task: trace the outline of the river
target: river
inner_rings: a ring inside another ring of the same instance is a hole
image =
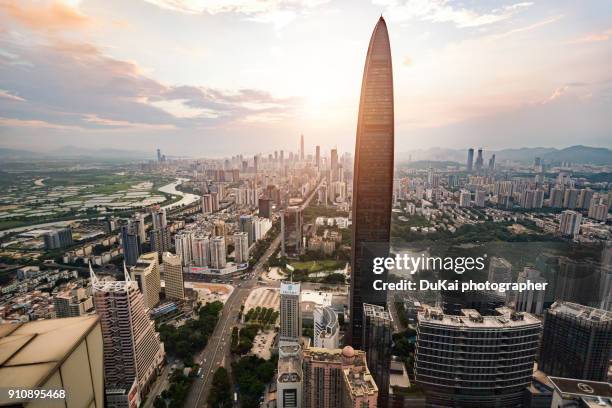
[[[169,194],[182,196],[181,200],[163,207],[164,209],[169,210],[178,206],[191,204],[201,198],[197,195],[186,193],[176,190],[176,187],[188,179],[178,178],[176,181],[163,186],[157,190]],[[81,217],[68,220],[54,221],[43,223],[19,227],[0,231],[0,237],[15,232],[22,232],[35,229],[56,226],[66,226],[75,221],[92,218],[93,217]]]

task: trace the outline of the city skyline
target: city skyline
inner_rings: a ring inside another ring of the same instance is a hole
[[[107,2],[69,0],[54,3],[5,1],[0,8],[0,20],[6,28],[0,35],[1,56],[0,63],[0,131],[3,147],[44,150],[66,145],[92,148],[161,149],[172,155],[224,156],[238,143],[247,150],[277,147],[296,151],[298,134],[305,133],[307,154],[320,144],[325,152],[336,145],[342,151],[352,151],[360,59],[359,44],[367,40],[363,33],[373,15],[383,13],[393,24],[390,35],[395,44],[397,112],[397,151],[405,150],[408,133],[414,148],[482,146],[489,150],[499,147],[591,145],[610,147],[609,134],[610,93],[609,58],[612,7],[604,2],[592,2],[588,9],[566,2],[523,3],[500,1],[485,6],[433,1],[376,1],[353,7],[342,1],[282,1],[265,3],[237,0],[226,2],[165,1]],[[240,43],[246,52],[234,52]]]

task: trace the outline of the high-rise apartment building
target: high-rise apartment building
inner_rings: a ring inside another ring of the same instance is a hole
[[[568,237],[574,237],[579,234],[582,218],[582,214],[578,212],[570,210],[565,210],[567,211],[563,211],[560,217],[559,230],[561,235]]]
[[[569,302],[557,301],[544,313],[544,326],[539,359],[539,369],[549,375],[568,378],[575,378],[596,381],[603,381],[607,379],[610,356],[612,355],[612,313],[607,311]]]
[[[205,215],[211,214],[213,211],[213,206],[212,195],[210,194],[203,194],[201,200],[202,213]]]
[[[417,335],[415,358],[415,371],[416,381],[425,390],[428,406],[437,407],[462,406],[477,407],[519,407],[523,397],[524,388],[531,383],[533,367],[541,330],[541,322],[535,317],[526,313],[517,313],[506,307],[496,309],[495,314],[484,316],[473,309],[462,309],[460,315],[447,315],[439,308],[425,307],[424,311],[418,314]]]
[[[523,290],[516,293],[516,310],[531,313],[540,316],[542,315],[547,304],[546,299],[546,291],[542,290]],[[523,271],[518,274],[517,283],[525,283],[528,281],[538,284],[548,283],[540,271],[531,267],[525,267]]]
[[[460,207],[470,207],[471,205],[471,192],[468,190],[461,190],[460,193],[459,199],[459,203]]]
[[[107,406],[116,407],[138,407],[139,401],[144,399],[165,358],[164,348],[148,315],[144,298],[137,285],[125,270],[125,281],[103,281],[98,279],[90,268],[95,308],[100,318],[103,342],[104,370],[104,379],[107,396]]]
[[[389,247],[393,185],[394,155],[394,116],[392,63],[387,25],[381,15],[373,31],[366,56],[360,101],[356,138],[353,179],[353,204],[352,213],[353,219],[351,268],[352,272],[350,292],[350,323],[349,342],[357,349],[361,348],[363,325],[363,303],[382,305],[386,304],[386,292],[373,290],[373,280],[378,279],[386,280],[387,271],[375,276],[372,272],[373,258],[388,256]]]
[[[302,322],[300,302],[301,292],[301,288],[300,283],[288,282],[281,282],[280,291],[280,323],[279,340],[283,343],[299,343],[302,332]]]
[[[75,317],[80,316],[93,309],[93,301],[91,295],[88,294],[86,288],[70,288],[58,293],[54,298],[54,308],[57,318]]]
[[[135,266],[132,267],[131,272],[131,279],[136,282],[138,287],[143,295],[145,307],[151,309],[159,303],[160,299],[159,295],[161,290],[161,286],[160,271],[157,253],[152,252],[141,255],[138,259]]]
[[[43,238],[45,246],[45,249],[49,250],[65,248],[73,244],[72,231],[71,227],[65,227],[67,228],[54,229],[43,234]]]
[[[210,241],[207,236],[203,236],[195,235],[192,240],[192,261],[195,266],[202,267],[206,267],[209,265],[210,257]]]
[[[492,283],[509,283],[513,281],[512,276],[512,266],[509,261],[503,258],[497,257],[491,257],[489,264],[488,277],[488,281]]]
[[[164,252],[162,256],[163,261],[164,279],[165,286],[164,288],[166,300],[183,300],[185,297],[184,285],[181,260],[180,256],[168,252]]]
[[[182,265],[188,266],[192,263],[193,259],[193,235],[190,231],[185,231],[175,235],[175,252],[180,258]]]
[[[212,239],[210,245],[210,262],[209,266],[214,269],[221,269],[225,268],[226,264],[226,245],[224,236],[217,236]]]
[[[378,387],[378,405],[384,407],[388,405],[389,389],[389,380],[391,360],[392,335],[393,329],[392,318],[390,314],[384,307],[376,305],[363,304],[363,321],[362,346],[367,358],[367,365]]]
[[[339,346],[339,336],[340,328],[337,313],[329,306],[316,306],[313,311],[314,333],[313,343],[315,347],[329,349],[337,349]]]
[[[244,232],[238,232],[233,235],[234,240],[234,244],[235,262],[238,264],[248,263],[249,259],[249,238],[248,233]]]
[[[0,361],[0,387],[3,391],[0,397],[0,406],[22,407],[47,406],[104,408],[103,342],[100,318],[94,315],[60,319],[39,320],[23,323],[0,324],[0,346],[2,357]],[[29,402],[21,402],[18,398],[9,399],[8,389],[13,390],[64,390],[67,399],[33,399]]]

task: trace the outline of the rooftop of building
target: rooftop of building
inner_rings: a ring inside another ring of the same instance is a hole
[[[419,323],[430,323],[448,326],[474,328],[502,328],[541,324],[541,321],[536,317],[528,313],[521,312],[517,312],[510,308],[506,307],[495,308],[497,315],[481,315],[476,309],[461,309],[461,315],[455,315],[445,314],[441,308],[436,307],[424,306],[424,311],[418,313],[418,319]]]
[[[301,381],[302,376],[302,372],[301,359],[297,356],[289,356],[285,357],[279,358],[278,363],[278,381],[283,383],[292,382],[297,382]]]
[[[556,377],[549,377],[550,380],[557,392],[561,394],[564,399],[575,397],[585,398],[588,400],[596,400],[599,398],[605,402],[607,400],[607,405],[599,405],[603,407],[612,406],[612,384],[606,382],[602,382]]]
[[[374,305],[365,303],[363,304],[364,316],[368,316],[381,318],[389,320],[392,320],[391,314],[382,306]]]
[[[280,289],[280,294],[283,295],[300,295],[300,283],[298,282],[293,282],[283,281],[285,282],[281,282]]]
[[[77,317],[57,319],[41,320],[17,324],[0,324],[0,388],[10,388],[17,387],[25,389],[29,389],[42,386],[79,344],[97,325],[99,319],[97,315],[90,315]]]
[[[594,321],[598,322],[603,321],[612,321],[612,312],[583,305],[569,302],[557,301],[550,307],[549,312],[555,314],[566,314],[586,320]]]
[[[377,394],[378,388],[374,380],[369,371],[365,370],[357,370],[352,367],[343,368],[344,376],[345,377],[352,396],[357,397],[369,396]]]

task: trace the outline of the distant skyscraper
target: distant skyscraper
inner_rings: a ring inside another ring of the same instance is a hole
[[[482,171],[484,162],[483,155],[483,149],[479,147],[477,157],[475,163],[475,168],[477,173],[479,173]]]
[[[304,159],[304,136],[305,135],[301,134],[300,139],[300,160],[303,161]]]
[[[301,337],[302,327],[300,300],[301,292],[300,283],[288,282],[282,282],[280,288],[280,327],[279,338],[280,342],[298,343]]]
[[[157,152],[157,161],[160,162],[162,161],[162,158],[161,151],[158,147]]]
[[[392,336],[393,331],[391,314],[383,307],[375,305],[363,304],[363,349],[366,355],[368,367],[378,387],[379,392],[378,399],[378,406],[382,407],[386,407],[388,403],[389,391],[389,381],[391,358]]]
[[[597,381],[607,380],[609,362],[612,351],[612,312],[568,302],[556,302],[544,313],[544,327],[540,352],[539,369],[551,376],[582,379]]]
[[[474,150],[473,148],[469,148],[468,150],[467,163],[466,167],[468,173],[471,173],[473,169]]]
[[[164,252],[162,256],[163,262],[165,287],[164,288],[165,296],[167,300],[183,300],[185,297],[181,258],[180,257],[169,252]]]
[[[260,217],[271,218],[272,210],[272,200],[269,198],[259,198],[258,201],[258,205],[259,215]]]
[[[125,281],[99,281],[90,268],[95,308],[100,318],[102,331],[104,355],[104,378],[107,395],[107,406],[126,407],[138,406],[138,401],[143,400],[165,358],[164,348],[147,313],[143,296],[136,282],[132,281],[125,270]],[[115,403],[109,403],[111,398]]]
[[[351,326],[348,341],[356,348],[361,348],[363,324],[363,303],[386,305],[386,292],[374,290],[372,286],[373,280],[378,279],[386,280],[387,270],[381,275],[374,275],[372,271],[373,259],[379,256],[388,256],[389,247],[394,165],[394,112],[392,66],[389,38],[385,21],[381,16],[373,31],[366,57],[360,101],[356,139],[353,180],[353,219],[351,267],[352,271],[350,294],[350,312]]]
[[[150,309],[156,306],[160,302],[159,294],[161,290],[161,283],[159,265],[157,253],[152,252],[141,255],[138,259],[136,264],[131,271],[131,279],[136,282],[144,297],[144,303],[146,307]]]
[[[489,160],[488,167],[489,172],[492,173],[494,172],[495,168],[495,159],[496,157],[494,153]]]
[[[318,170],[319,168],[320,170],[320,146],[318,145],[316,146],[315,159],[315,164]]]
[[[338,181],[339,179],[339,171],[338,156],[337,149],[333,149],[331,150],[330,163],[330,170],[331,178],[330,182]]]

